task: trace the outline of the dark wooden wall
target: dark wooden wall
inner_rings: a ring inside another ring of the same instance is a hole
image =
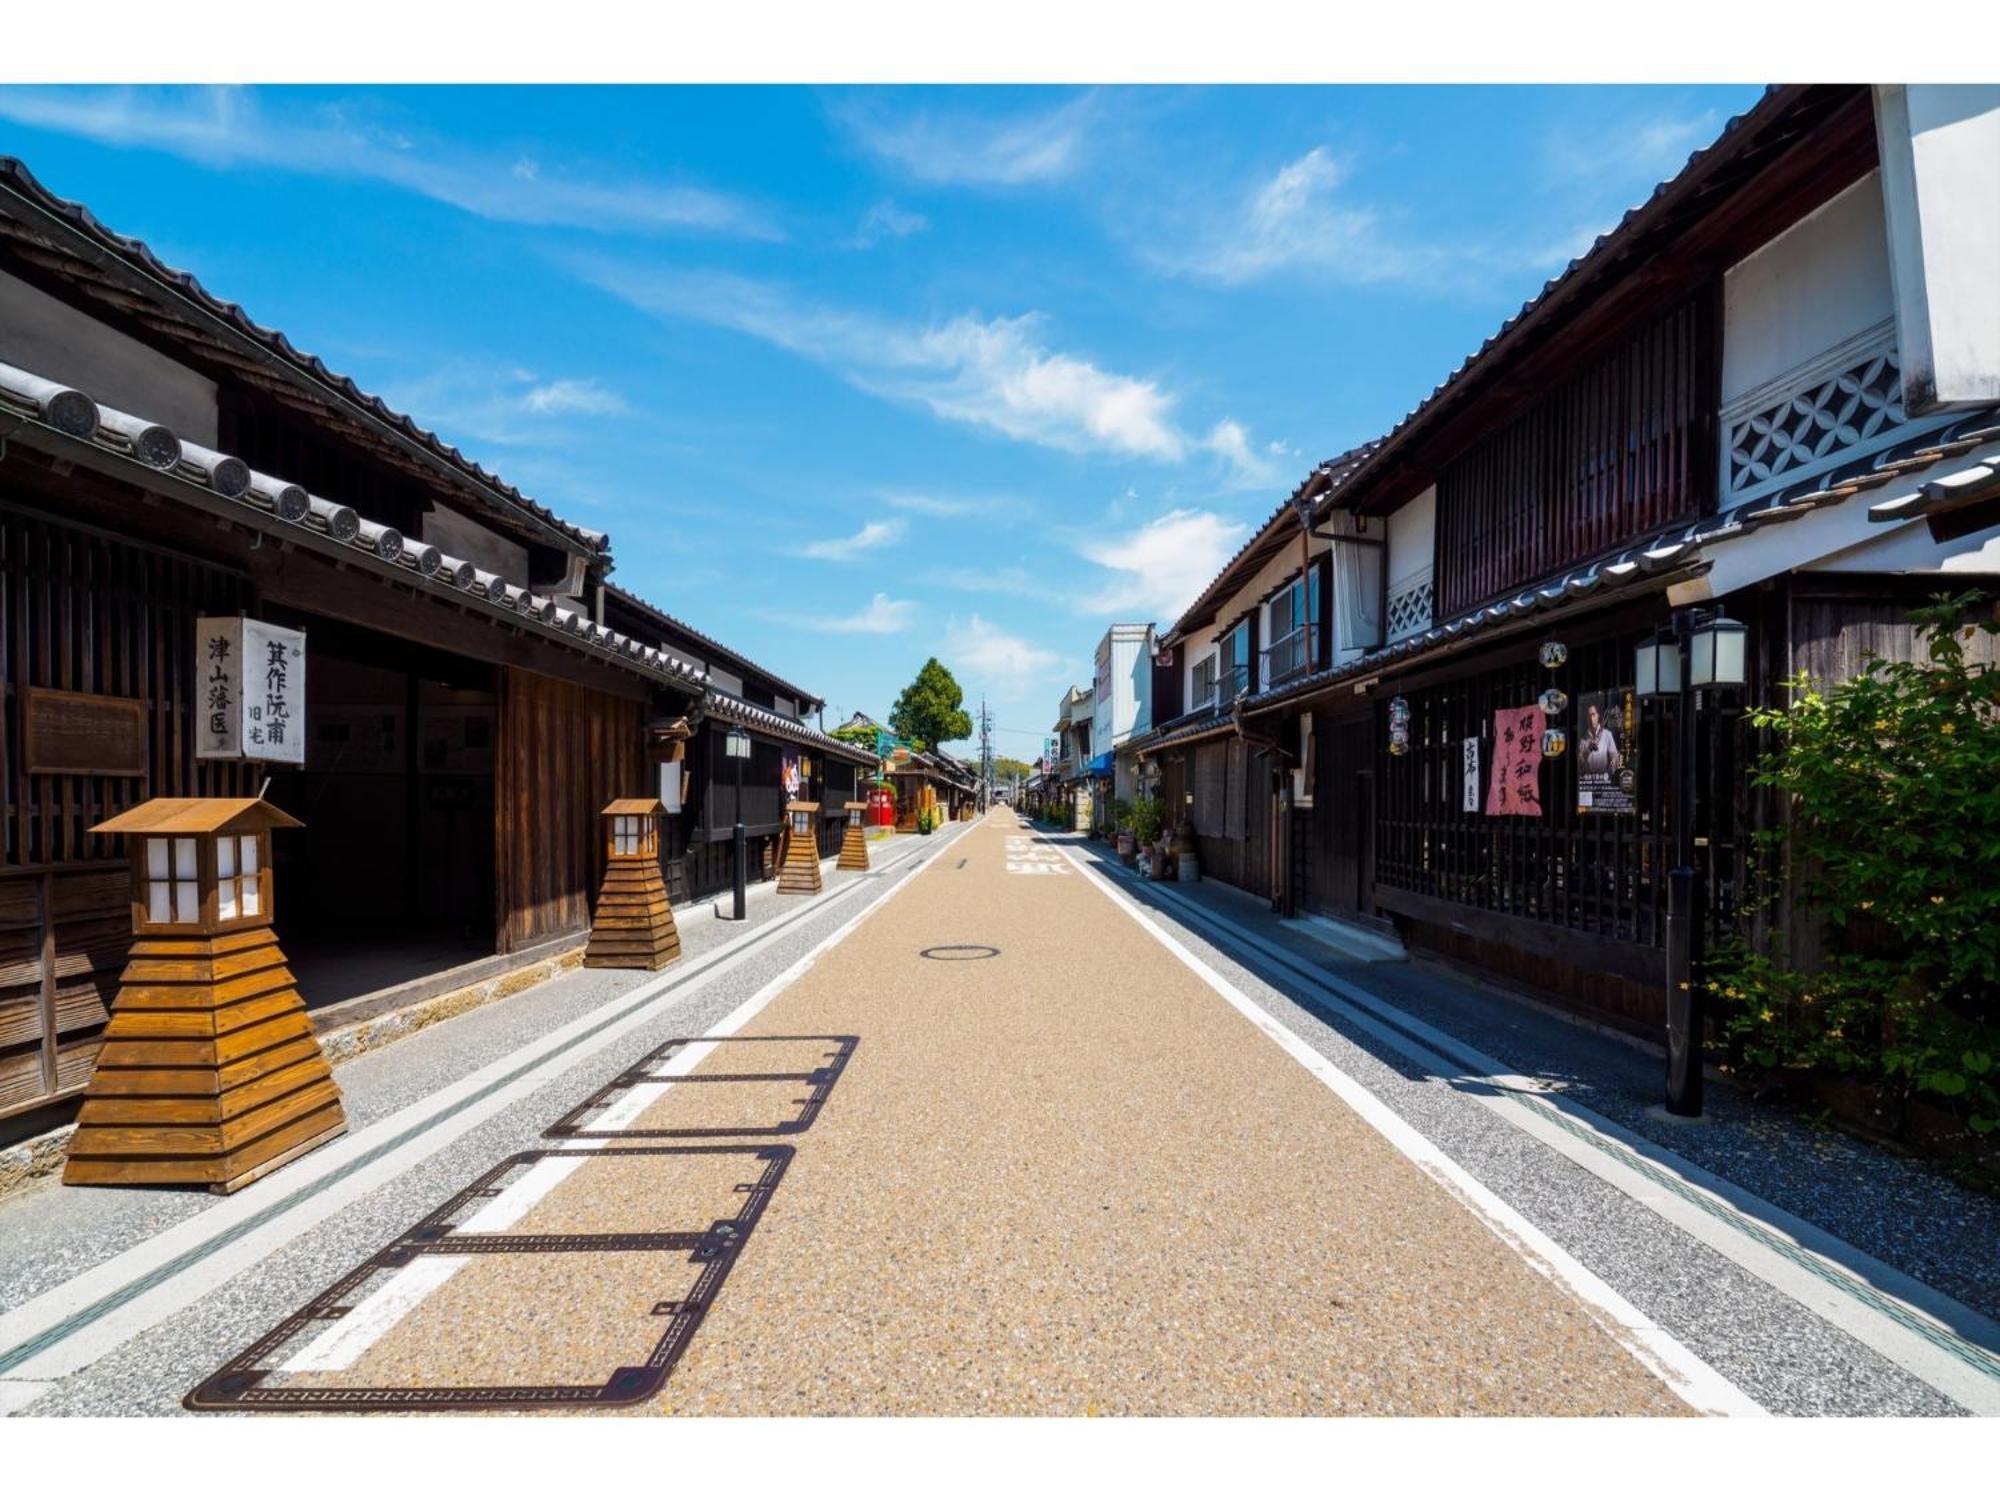
[[[247,580],[226,570],[135,545],[0,502],[0,677],[4,677],[5,713],[0,749],[4,861],[0,861],[0,1118],[78,1091],[87,1080],[130,935],[128,868],[118,840],[84,833],[95,822],[155,795],[244,795],[256,790],[252,769],[239,764],[196,761],[193,751],[195,680],[193,615],[246,609],[251,597]],[[147,705],[146,767],[140,776],[29,775],[23,762],[22,688],[33,686],[136,699]]]
[[[502,674],[496,771],[497,930],[501,952],[511,951],[543,939],[586,930],[603,863],[600,809],[613,797],[649,794],[643,734],[644,704],[511,667]]]
[[[1446,467],[1438,482],[1436,579],[1439,614],[1455,614],[1713,508],[1715,480],[1716,297],[1706,288],[1628,340],[1595,366],[1558,385],[1534,406]]]

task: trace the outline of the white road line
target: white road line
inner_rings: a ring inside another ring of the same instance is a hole
[[[395,1272],[382,1285],[281,1368],[288,1373],[347,1369],[395,1325],[471,1261],[470,1256],[424,1256]],[[682,1049],[661,1066],[662,1077],[632,1085],[588,1124],[591,1131],[621,1130],[631,1125],[674,1086],[672,1077],[684,1077],[713,1052],[720,1039],[733,1035],[908,883],[891,886],[707,1032],[705,1038]],[[504,1232],[586,1162],[582,1155],[566,1155],[539,1160],[482,1209],[454,1229],[459,1234]],[[616,1144],[600,1138],[578,1140],[564,1148],[584,1153]]]
[[[1064,855],[1097,888],[1244,1017],[1328,1087],[1396,1149],[1443,1186],[1537,1271],[1580,1300],[1606,1330],[1696,1411],[1709,1415],[1766,1416],[1760,1405],[1698,1357],[1412,1127],[1357,1080],[1345,1073],[1189,950],[1107,880],[1065,848]]]
[[[666,972],[360,1131],[351,1134],[0,1316],[0,1373],[14,1380],[49,1380],[73,1373],[193,1302],[369,1193],[400,1176],[471,1130],[792,934],[791,925],[745,932],[683,970]],[[882,866],[877,875],[923,864],[954,842],[955,832]],[[850,882],[821,898],[808,911],[857,887]]]
[[[1530,1078],[1382,999],[1329,974],[1300,980],[1317,991],[1320,1003],[1447,1081],[1460,1085],[1478,1104],[1612,1186],[1947,1397],[1979,1415],[2000,1415],[2000,1381],[1991,1373],[2000,1344],[2000,1324],[1815,1226]],[[1225,934],[1225,940],[1285,964],[1293,975],[1302,960],[1175,893],[1161,892],[1162,898]]]

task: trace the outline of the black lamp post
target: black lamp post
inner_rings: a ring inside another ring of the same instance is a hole
[[[746,832],[742,814],[742,802],[744,765],[752,753],[751,735],[739,728],[730,728],[726,738],[726,754],[735,762],[735,816],[732,839],[733,847],[733,921],[743,921],[746,915]]]
[[[1746,627],[1715,610],[1692,608],[1676,611],[1670,624],[1639,645],[1635,658],[1635,690],[1642,698],[1675,699],[1677,745],[1674,807],[1675,865],[1669,873],[1665,966],[1665,1004],[1668,1060],[1665,1107],[1670,1114],[1692,1117],[1702,1114],[1704,1007],[1695,972],[1700,960],[1702,930],[1696,874],[1697,734],[1697,693],[1705,688],[1741,687],[1746,680]]]

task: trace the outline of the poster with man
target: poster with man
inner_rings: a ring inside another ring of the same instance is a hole
[[[1636,808],[1636,696],[1631,689],[1615,689],[1579,697],[1576,742],[1577,764],[1577,808],[1580,814],[1631,814]]]

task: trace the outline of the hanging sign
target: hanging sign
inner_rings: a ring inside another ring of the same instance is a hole
[[[206,759],[243,759],[305,764],[305,633],[239,616],[198,618],[196,622],[196,665],[198,680],[197,758]]]
[[[1392,757],[1406,754],[1409,748],[1411,711],[1406,699],[1399,696],[1391,699],[1388,705],[1389,742],[1388,749]]]
[[[1476,813],[1480,811],[1481,739],[1477,736],[1469,736],[1462,740],[1462,811]]]
[[[1539,773],[1542,757],[1542,736],[1547,723],[1540,707],[1533,704],[1495,711],[1493,736],[1495,747],[1485,811],[1490,815],[1540,816]]]
[[[1578,774],[1577,781],[1577,808],[1580,813],[1632,814],[1636,809],[1636,694],[1630,689],[1616,689],[1580,697],[1577,725]]]

